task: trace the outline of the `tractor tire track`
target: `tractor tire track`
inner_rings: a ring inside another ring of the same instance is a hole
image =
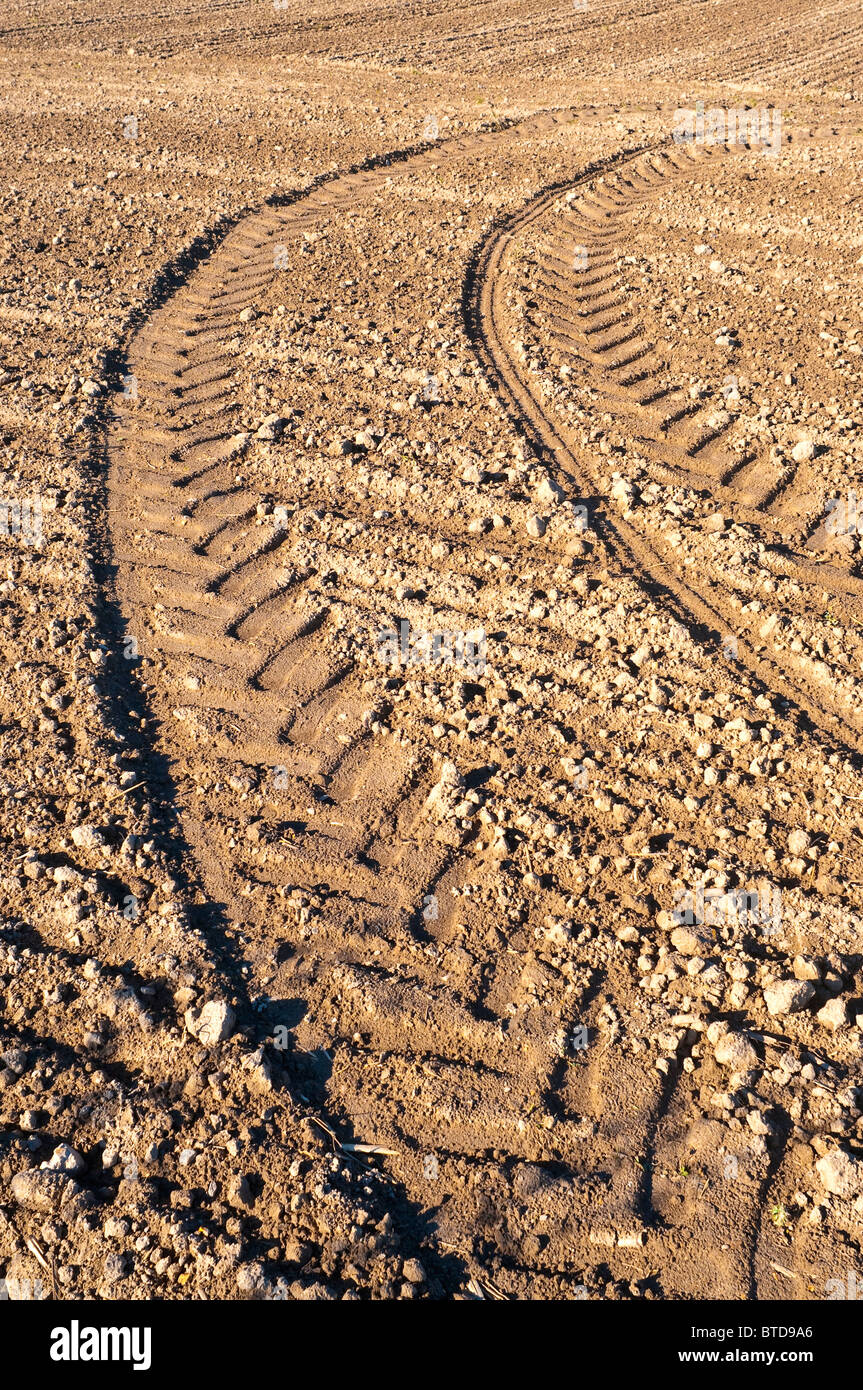
[[[560,208],[561,187],[544,191],[494,229],[478,251],[464,290],[464,317],[476,351],[503,406],[533,440],[551,475],[568,499],[603,498],[603,474],[558,413],[550,412],[517,346],[518,323],[512,312],[512,288],[526,267],[534,314],[528,317],[543,346],[556,350],[555,360],[579,365],[597,396],[661,481],[707,490],[718,504],[781,540],[800,534],[793,507],[794,476],[770,477],[770,465],[751,454],[740,460],[723,448],[722,432],[704,427],[707,410],[690,404],[674,381],[668,357],[650,341],[622,288],[617,263],[626,248],[627,216],[631,207],[728,153],[666,149],[610,162],[570,185],[568,203],[579,192],[564,238],[548,236],[536,255],[537,228],[547,228],[551,209]],[[709,594],[692,584],[661,535],[653,539],[600,501],[594,524],[618,570],[646,582],[708,647],[723,633],[738,633],[737,659],[767,691],[782,695],[806,716],[827,745],[859,753],[863,747],[863,724],[854,714],[763,654],[763,646],[712,581]],[[782,1172],[785,1140],[771,1157],[769,1174],[740,1201],[723,1234],[735,1251],[735,1276],[719,1297],[759,1298],[759,1277],[770,1280],[769,1265],[760,1256],[770,1195]],[[687,1087],[682,1074],[671,1076],[641,1115],[652,1170],[673,1170],[680,1162],[680,1135],[686,1132]],[[856,611],[860,602],[861,580],[787,552],[783,568],[811,595],[816,585]],[[645,1168],[636,1200],[649,1221],[652,1195],[650,1176]],[[592,1082],[602,1094],[605,1115],[620,1101],[601,1074]],[[754,496],[749,478],[760,479]],[[524,242],[532,249],[519,257]]]
[[[586,1186],[559,1217],[586,1230],[596,1203],[587,1174],[612,1167],[615,1173],[601,1205],[609,1228],[637,1233],[646,1218],[644,1193],[631,1182],[632,1163],[646,1167],[649,1124],[662,1083],[642,1062],[618,1069],[612,1094],[594,1063],[583,1089],[583,1111],[575,1113],[557,1098],[559,1017],[538,1008],[511,1018],[514,982],[508,962],[490,957],[479,976],[443,981],[420,907],[431,900],[448,904],[450,887],[462,881],[473,836],[438,825],[431,806],[453,793],[421,743],[387,740],[370,720],[356,631],[371,635],[382,619],[373,596],[350,578],[350,560],[333,546],[327,554],[346,569],[341,598],[352,614],[349,634],[333,605],[315,595],[301,537],[288,526],[265,536],[254,526],[259,500],[243,469],[253,441],[235,429],[234,361],[226,345],[239,317],[274,274],[274,247],[379,188],[390,172],[387,165],[336,179],[286,207],[269,206],[240,221],[141,325],[129,345],[125,370],[136,382],[137,399],[120,405],[108,438],[110,518],[120,608],[156,671],[151,694],[181,798],[180,817],[207,889],[268,965],[261,978],[272,992],[304,1001],[295,1037],[305,1065],[303,1085],[344,1140],[372,1140],[402,1155],[414,1200],[423,1200],[428,1149],[483,1172],[497,1146],[514,1160],[563,1162]],[[539,116],[503,132],[461,139],[408,157],[398,166],[401,176],[547,130],[571,118],[567,112]],[[452,526],[419,504],[408,513],[407,526],[431,540],[457,535]],[[226,803],[228,788],[263,805],[249,827]],[[551,627],[533,636],[554,666],[561,639]],[[483,599],[496,626],[507,597],[504,587]],[[614,1112],[610,1134],[591,1121],[585,1129],[585,1113]],[[380,1055],[397,1060],[382,1094]],[[460,600],[447,597],[450,626],[458,626]],[[458,1229],[471,1229],[470,1204]],[[372,525],[371,505],[357,517]]]
[[[796,522],[788,524],[771,508],[781,487],[785,493],[794,483],[775,474],[764,480],[764,464],[754,459],[733,460],[688,411],[680,416],[688,433],[679,444],[669,443],[668,430],[680,429],[675,408],[682,394],[664,382],[662,362],[626,312],[615,321],[616,338],[586,356],[602,397],[624,403],[623,429],[637,427],[634,444],[655,466],[654,476],[710,491],[717,503],[730,504],[741,519],[754,520],[776,539],[800,530]],[[543,408],[513,350],[503,293],[515,239],[542,221],[561,194],[558,188],[540,195],[490,236],[477,259],[465,307],[477,351],[510,409],[528,424],[555,474],[570,496],[592,496],[602,492],[602,474],[590,463],[572,431]],[[747,624],[714,584],[709,595],[691,585],[674,559],[673,548],[657,537],[651,542],[625,518],[607,512],[599,522],[623,570],[642,574],[666,594],[673,607],[706,635],[736,634],[740,661],[768,689],[790,700],[830,742],[863,752],[863,720],[821,689],[815,695],[812,686],[765,655],[753,621]],[[863,582],[825,566],[814,566],[792,553],[784,558],[784,571],[806,588],[826,589],[857,608],[863,598]],[[591,236],[591,224],[603,226],[602,238],[610,246],[631,200],[617,192],[594,194],[573,238],[573,245]],[[656,178],[655,155],[631,160],[619,179],[633,178],[632,196],[646,197],[665,175]],[[665,169],[677,176],[689,174],[712,155],[662,154]],[[756,473],[761,468],[758,499],[729,476],[736,470]],[[636,345],[625,361],[609,362],[604,357],[626,342]],[[647,364],[635,382],[626,374],[635,353]],[[546,296],[546,323],[555,316],[556,303]],[[594,316],[605,313],[596,301],[609,295],[592,295]],[[569,292],[572,315],[577,301],[572,276]],[[656,409],[656,400],[667,397],[665,412]],[[618,278],[612,271],[603,283],[614,286]],[[603,250],[603,242],[596,239],[591,249]]]

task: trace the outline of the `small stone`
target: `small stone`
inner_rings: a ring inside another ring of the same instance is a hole
[[[798,856],[804,855],[809,848],[811,843],[809,835],[800,828],[791,832],[788,838],[788,848],[791,854]]]
[[[707,518],[704,524],[704,530],[708,533],[717,533],[721,532],[725,529],[726,523],[725,517],[720,513],[714,513]]]
[[[336,1295],[328,1289],[326,1285],[317,1282],[309,1284],[304,1284],[299,1280],[295,1280],[289,1287],[290,1299],[300,1301],[335,1301]]]
[[[283,1243],[282,1256],[286,1262],[302,1266],[310,1259],[314,1252],[314,1246],[289,1235]]]
[[[794,959],[792,967],[795,976],[798,980],[809,981],[816,981],[821,977],[817,965],[809,958],[798,954]]]
[[[240,1206],[252,1209],[256,1203],[247,1175],[234,1175],[231,1179],[228,1186],[228,1200],[235,1206]]]
[[[816,1017],[820,1023],[834,1033],[847,1026],[848,1021],[846,1003],[839,997],[832,999],[817,1012]]]
[[[814,995],[814,987],[810,982],[788,979],[773,983],[762,992],[769,1015],[776,1016],[798,1012],[806,1006]]]
[[[812,441],[804,439],[798,442],[792,449],[792,457],[794,461],[798,463],[809,462],[815,457],[816,451],[816,445]]]
[[[715,948],[716,942],[712,932],[707,927],[681,925],[671,932],[671,942],[675,949],[684,955],[693,956],[708,954]]]
[[[285,418],[277,414],[271,414],[264,419],[256,432],[257,438],[267,441],[274,441],[280,438],[287,423]]]
[[[45,1161],[40,1167],[44,1171],[51,1171],[74,1175],[81,1173],[86,1169],[86,1162],[81,1153],[66,1143],[61,1143],[55,1147],[50,1160]]]
[[[760,1111],[753,1109],[747,1113],[746,1121],[751,1131],[756,1135],[766,1138],[774,1134],[775,1128],[764,1116]]]
[[[115,1252],[110,1252],[102,1258],[105,1278],[110,1285],[122,1281],[128,1273],[128,1256]]]
[[[80,1191],[79,1185],[64,1173],[39,1169],[26,1171],[16,1174],[11,1180],[11,1189],[13,1197],[19,1206],[35,1211],[50,1212],[57,1209]]]
[[[432,789],[426,801],[426,810],[435,811],[439,818],[445,816],[450,808],[456,801],[461,799],[460,795],[465,785],[463,777],[454,763],[450,760],[443,760],[440,770],[440,776],[437,783]]]
[[[239,317],[240,322],[247,323],[255,320],[258,316],[258,311],[252,307],[247,307],[240,312]]]
[[[24,1074],[27,1069],[27,1055],[21,1048],[14,1048],[8,1050],[2,1054],[2,1060],[6,1067],[17,1076]]]
[[[734,1112],[734,1102],[732,1097],[726,1092],[714,1092],[710,1098],[710,1104],[716,1108],[726,1113]]]
[[[664,688],[654,679],[652,679],[649,691],[649,699],[658,709],[663,709],[667,706],[668,700],[668,695]]]
[[[231,1035],[236,1018],[235,1011],[226,1001],[215,1000],[207,1003],[199,1010],[191,1008],[186,1011],[185,1022],[188,1031],[205,1047],[212,1047],[225,1040]]]
[[[268,1292],[269,1284],[263,1264],[256,1262],[240,1265],[236,1274],[236,1282],[238,1290],[247,1298],[260,1299],[266,1298]]]
[[[729,1032],[722,1037],[716,1045],[714,1055],[718,1064],[730,1068],[735,1071],[746,1072],[759,1065],[759,1060],[755,1049],[747,1037],[743,1033]]]
[[[247,1074],[247,1078],[251,1088],[262,1093],[273,1089],[274,1079],[273,1065],[261,1046],[243,1059],[242,1067]]]
[[[73,829],[71,833],[72,842],[79,848],[90,849],[101,846],[104,842],[103,834],[93,825],[82,825]]]
[[[544,478],[537,491],[537,501],[542,505],[546,505],[557,506],[564,498],[565,494],[563,488],[550,478]]]
[[[863,1163],[842,1150],[835,1150],[819,1159],[814,1166],[822,1184],[827,1191],[839,1197],[852,1197],[863,1191]]]
[[[425,1271],[421,1262],[417,1259],[412,1257],[404,1261],[402,1272],[403,1278],[412,1284],[417,1285],[424,1283],[426,1279]]]
[[[541,538],[545,533],[547,524],[545,519],[537,515],[533,515],[528,520],[526,524],[526,530],[529,537],[536,538]]]

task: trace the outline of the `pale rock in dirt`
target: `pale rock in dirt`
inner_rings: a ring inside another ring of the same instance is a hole
[[[729,1032],[717,1042],[714,1053],[717,1064],[730,1068],[735,1071],[745,1072],[750,1070],[759,1064],[758,1056],[751,1042],[741,1033]]]
[[[835,1033],[847,1026],[847,1008],[843,999],[837,997],[832,999],[817,1012],[816,1017],[819,1023]]]
[[[551,479],[545,477],[537,490],[537,501],[542,505],[546,505],[557,506],[563,499],[565,494],[562,488]]]
[[[671,942],[675,949],[684,955],[695,956],[709,953],[716,943],[712,933],[708,928],[695,925],[691,926],[680,925],[671,934]]]
[[[236,1278],[237,1288],[243,1296],[252,1299],[262,1299],[267,1297],[270,1285],[263,1264],[255,1262],[241,1265],[237,1268]]]
[[[814,993],[814,987],[810,982],[786,979],[768,986],[763,992],[764,1001],[770,1016],[778,1016],[798,1012],[808,1004]]]
[[[207,1002],[200,1010],[191,1007],[186,1011],[185,1020],[187,1029],[204,1047],[212,1047],[230,1037],[236,1018],[233,1008],[226,1001],[215,1000]]]
[[[95,827],[91,825],[81,825],[72,830],[71,837],[74,844],[79,848],[90,849],[101,846],[104,842],[104,838],[101,832]]]
[[[796,856],[800,856],[806,853],[810,846],[811,841],[809,835],[804,831],[800,829],[795,829],[790,834],[788,838],[788,847],[790,852]]]
[[[855,1196],[863,1190],[863,1163],[842,1150],[837,1149],[819,1159],[814,1166],[822,1184],[826,1190],[834,1195],[845,1198]]]
[[[426,803],[426,809],[435,813],[440,820],[451,812],[465,785],[464,779],[454,763],[448,760],[442,764],[439,780],[428,796]]]
[[[35,1211],[48,1212],[58,1209],[78,1193],[80,1189],[76,1183],[64,1173],[40,1169],[21,1172],[13,1177],[11,1183],[12,1196],[19,1206]]]
[[[55,1147],[50,1159],[43,1162],[40,1166],[43,1171],[53,1171],[73,1175],[81,1174],[86,1168],[86,1162],[80,1152],[64,1142]]]

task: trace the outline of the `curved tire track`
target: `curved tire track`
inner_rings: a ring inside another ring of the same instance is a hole
[[[333,603],[319,596],[301,532],[287,527],[264,535],[256,526],[258,498],[243,468],[250,441],[236,432],[233,364],[226,344],[240,314],[274,275],[274,246],[379,187],[390,171],[387,166],[337,178],[286,207],[270,206],[240,221],[141,326],[128,347],[127,371],[137,382],[138,400],[122,404],[109,439],[111,526],[121,607],[143,653],[157,664],[152,696],[182,798],[181,819],[207,887],[261,957],[274,957],[261,982],[278,995],[303,1002],[295,1036],[305,1060],[302,1084],[326,1110],[342,1139],[381,1142],[399,1152],[414,1201],[429,1202],[424,1163],[429,1149],[487,1175],[489,1187],[499,1170],[498,1149],[512,1160],[561,1162],[585,1184],[558,1215],[576,1249],[600,1211],[614,1229],[641,1229],[646,1214],[644,1189],[630,1180],[633,1162],[645,1167],[661,1082],[643,1062],[620,1065],[613,1084],[592,1064],[576,1114],[557,1096],[559,1063],[553,1039],[562,1018],[539,1007],[509,1018],[513,986],[508,958],[487,958],[479,987],[469,971],[442,984],[436,950],[417,909],[434,894],[443,902],[465,875],[464,837],[437,825],[428,800],[441,775],[422,744],[389,741],[369,725],[363,667]],[[400,162],[400,174],[463,157],[569,119],[565,111],[536,117],[506,131],[435,146]],[[332,547],[354,623],[370,634],[386,609],[351,578],[350,558]],[[473,1200],[457,1183],[447,1210],[461,1241],[474,1222]],[[407,522],[429,539],[448,534],[446,521],[418,505]],[[611,1167],[614,1173],[600,1203],[584,1175]],[[615,1117],[590,1144],[584,1116],[605,1111]],[[232,805],[232,791],[258,808],[246,835],[247,812]],[[382,1095],[379,1057],[385,1053],[396,1061]],[[446,598],[456,628],[459,601]],[[549,659],[559,638],[548,631]]]
[[[528,424],[556,476],[570,494],[587,497],[601,493],[600,476],[571,430],[561,420],[552,420],[531,389],[530,379],[513,352],[503,299],[504,273],[514,240],[541,220],[561,194],[560,187],[543,193],[489,236],[477,259],[466,302],[466,315],[476,349],[509,409]],[[677,612],[718,642],[723,633],[737,634],[739,661],[769,690],[783,696],[804,712],[829,743],[838,742],[858,753],[863,752],[863,722],[820,689],[816,695],[806,684],[763,653],[752,619],[747,627],[716,586],[709,598],[686,580],[669,547],[651,543],[622,517],[604,510],[598,522],[622,570],[642,574],[666,594]],[[662,476],[695,488],[710,489],[718,500],[732,503],[736,512],[781,536],[782,522],[762,508],[776,497],[776,479],[762,484],[760,506],[753,507],[746,492],[723,484],[721,478],[729,472],[729,460],[718,448],[708,449],[709,475],[691,448],[670,448],[662,435],[660,418],[654,441]],[[799,583],[831,589],[844,600],[858,603],[863,589],[859,580],[819,566],[817,571],[796,560],[789,571]],[[593,217],[603,223],[625,210],[623,200],[604,198],[593,201]],[[622,388],[611,367],[597,354],[595,364],[605,391],[620,396]],[[680,169],[712,156],[706,153],[696,157],[685,153],[664,160]],[[626,174],[645,177],[644,165],[651,171],[650,157],[627,160]],[[637,448],[650,458],[650,443],[644,441],[644,418],[640,419]],[[641,394],[649,399],[651,390],[649,382],[641,384]],[[623,337],[635,339],[638,330],[629,326]],[[572,188],[586,185],[594,175],[589,173]],[[630,409],[641,402],[635,391]]]
[[[651,1170],[668,1146],[669,1113],[685,1104],[679,1076],[664,1082],[649,1061],[633,1057],[609,1070],[594,1056],[562,1100],[558,1062],[547,1043],[559,1020],[536,1011],[529,1025],[502,1027],[513,991],[499,962],[489,962],[483,989],[466,977],[441,984],[435,951],[416,909],[432,894],[442,894],[464,874],[463,846],[437,834],[427,801],[439,775],[422,745],[384,741],[367,726],[362,667],[330,601],[320,599],[296,530],[263,537],[254,524],[259,500],[243,470],[249,441],[236,435],[232,362],[225,343],[239,315],[273,276],[273,247],[381,185],[387,166],[341,177],[285,207],[270,206],[239,222],[139,329],[129,346],[128,368],[139,382],[139,406],[122,408],[110,442],[111,523],[122,607],[145,652],[160,663],[154,698],[183,790],[182,820],[208,889],[261,952],[269,941],[276,960],[268,984],[305,1002],[296,1036],[307,1057],[324,1055],[326,1066],[303,1081],[344,1139],[372,1140],[398,1150],[413,1199],[428,1203],[422,1168],[429,1148],[482,1172],[491,1191],[497,1146],[512,1159],[564,1163],[574,1182],[560,1220],[575,1266],[614,1260],[613,1243],[639,1239],[653,1222]],[[528,430],[565,488],[593,496],[597,482],[567,430],[548,416],[512,352],[502,298],[509,248],[561,195],[558,187],[546,191],[488,235],[465,284],[465,313],[475,350],[511,416]],[[709,632],[730,630],[726,607],[701,595],[625,520],[600,517],[601,538],[622,572],[652,580],[676,611]],[[638,375],[650,350],[616,311],[613,277],[600,266],[593,294],[597,341],[592,366],[636,413],[653,388]],[[626,189],[648,193],[659,175],[644,152],[626,152],[585,173],[572,187],[584,188],[600,174],[612,179],[588,210],[599,231],[624,202]],[[455,141],[406,158],[400,173],[480,152],[486,146],[568,118],[559,112],[498,134]],[[809,694],[741,640],[740,660],[766,685],[808,711],[816,726],[837,736]],[[251,850],[238,839],[247,819],[227,802],[226,781],[244,797],[266,792]],[[345,591],[356,621],[369,632],[382,616],[373,598],[353,581]],[[418,505],[407,523],[428,536],[445,534],[446,522]],[[449,1206],[456,1230],[468,1231],[475,1214],[454,1191]],[[747,1296],[752,1259],[743,1251],[729,1296]],[[398,1061],[383,1093],[379,1077],[382,1052]],[[293,828],[320,794],[329,811]],[[261,769],[280,773],[277,798],[260,779]],[[611,973],[606,983],[619,1000],[628,987]],[[757,1212],[746,1217],[750,1246],[757,1240]],[[842,727],[846,741],[858,747],[856,731]]]
[[[543,339],[559,349],[561,359],[587,366],[591,385],[634,433],[636,449],[652,463],[655,477],[706,490],[740,516],[783,536],[783,512],[773,504],[779,492],[793,489],[793,478],[763,484],[764,463],[751,456],[740,462],[724,451],[715,431],[705,431],[673,383],[673,376],[626,307],[625,295],[616,299],[615,249],[621,252],[628,206],[660,190],[669,178],[687,175],[712,155],[663,152],[622,160],[583,175],[568,191],[588,189],[576,205],[581,214],[570,235],[535,262],[531,287]],[[514,348],[514,327],[507,303],[514,254],[521,238],[534,232],[561,196],[560,186],[543,192],[490,233],[478,254],[465,290],[464,316],[476,350],[503,405],[532,437],[551,474],[570,498],[601,497],[600,476],[572,431],[546,408]],[[653,544],[635,527],[600,503],[596,526],[621,573],[639,575],[654,585],[672,609],[711,643],[724,632],[740,631],[740,617],[713,584],[710,598],[686,580],[670,548]],[[738,660],[769,691],[783,695],[807,715],[826,742],[859,752],[863,747],[860,722],[762,655],[751,632],[738,643]],[[760,1256],[770,1192],[783,1170],[785,1139],[770,1160],[769,1173],[744,1195],[723,1234],[738,1257],[733,1289],[727,1288],[718,1296],[758,1298],[763,1261]],[[670,1078],[643,1117],[654,1169],[674,1169],[690,1159],[678,1143],[687,1112],[682,1075]],[[860,581],[825,567],[810,577],[801,559],[788,570],[800,583],[828,588],[847,603],[858,601]],[[588,243],[590,270],[574,274],[572,251]],[[756,498],[734,478],[739,474],[763,479]],[[638,1198],[649,1209],[652,1192],[646,1174]],[[683,421],[683,444],[669,443],[669,434]]]

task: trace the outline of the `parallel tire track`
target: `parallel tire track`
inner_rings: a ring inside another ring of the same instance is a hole
[[[250,442],[236,433],[232,365],[226,342],[238,317],[273,274],[273,249],[281,239],[373,191],[388,176],[385,168],[338,179],[287,208],[269,207],[243,220],[145,323],[129,345],[127,368],[137,383],[138,401],[120,407],[110,438],[110,516],[122,611],[158,672],[153,696],[182,796],[181,818],[208,890],[272,966],[262,980],[274,994],[304,999],[306,1014],[295,1035],[303,1048],[331,1058],[324,1102],[344,1136],[393,1145],[415,1169],[416,1199],[428,1201],[422,1166],[428,1149],[483,1168],[497,1146],[512,1159],[553,1159],[581,1176],[610,1167],[614,1175],[601,1204],[587,1182],[558,1215],[564,1224],[603,1217],[613,1229],[638,1230],[644,1218],[645,1189],[630,1179],[635,1162],[645,1171],[651,1131],[662,1108],[662,1079],[641,1059],[619,1065],[613,1083],[603,1078],[601,1058],[586,1068],[577,1107],[558,1098],[560,1016],[539,1007],[512,1014],[519,987],[513,954],[489,957],[478,984],[469,968],[441,983],[437,949],[424,930],[419,908],[433,898],[451,918],[450,889],[466,879],[463,839],[438,826],[428,798],[451,794],[424,745],[386,740],[370,728],[364,666],[335,606],[314,592],[300,534],[288,528],[264,533],[255,526],[258,499],[243,470]],[[571,118],[566,112],[534,118],[513,130],[432,147],[400,164],[400,174],[463,157]],[[384,612],[377,597],[351,580],[350,560],[332,547],[328,559],[344,565],[342,599],[356,628],[372,633]],[[431,540],[446,535],[447,525],[419,504],[406,523]],[[229,789],[262,807],[246,835],[243,812],[228,801]],[[483,600],[490,608],[489,626],[499,625],[508,600],[504,586]],[[552,627],[530,639],[555,665],[558,637]],[[457,627],[458,603],[446,598],[440,621]],[[385,1087],[380,1084],[381,1054],[397,1059]],[[383,547],[389,537],[370,531],[369,544]],[[463,1210],[460,1230],[470,1230],[471,1215]]]
[[[306,1015],[295,1031],[300,1047],[327,1058],[326,1070],[305,1080],[346,1138],[372,1139],[404,1154],[413,1198],[428,1202],[423,1165],[430,1149],[477,1168],[492,1191],[498,1149],[512,1160],[554,1160],[568,1175],[567,1202],[555,1213],[575,1265],[597,1261],[587,1233],[641,1240],[651,1209],[650,1173],[673,1112],[686,1109],[687,1080],[664,1080],[647,1057],[590,1058],[563,1096],[553,1038],[564,1018],[538,1006],[519,1016],[517,950],[488,953],[479,987],[469,969],[441,981],[437,950],[418,909],[431,898],[443,903],[467,874],[463,838],[442,835],[428,804],[431,791],[448,796],[425,743],[382,738],[370,719],[356,632],[372,633],[386,611],[339,545],[326,555],[341,577],[340,606],[319,593],[301,528],[259,529],[259,500],[244,466],[251,442],[237,431],[233,365],[227,343],[239,315],[271,279],[276,245],[381,186],[387,167],[338,178],[288,207],[269,206],[244,219],[145,322],[128,347],[128,371],[138,382],[139,402],[121,408],[109,440],[111,520],[120,601],[131,631],[158,666],[153,697],[182,794],[182,819],[208,891],[272,966],[258,982],[274,994],[302,1000]],[[603,387],[653,440],[657,466],[733,486],[730,462],[659,375],[664,370],[618,300],[613,262],[614,222],[632,196],[648,196],[672,168],[686,173],[690,157],[636,153],[610,159],[572,185],[581,191],[601,174],[608,183],[586,195],[574,241],[593,243],[581,307],[565,269],[571,246],[552,246],[541,269],[546,316],[555,321],[558,348],[580,354]],[[466,315],[475,350],[507,410],[528,430],[567,492],[593,496],[598,483],[564,425],[552,421],[513,352],[504,299],[510,250],[562,194],[555,187],[493,230],[481,249],[464,291]],[[680,615],[713,632],[733,631],[740,621],[715,593],[706,599],[626,521],[600,517],[601,539],[622,573],[650,578]],[[740,659],[768,688],[787,694],[829,737],[859,747],[860,735],[740,636]],[[558,112],[507,131],[433,147],[401,163],[401,174],[464,157],[571,117]],[[432,498],[406,509],[400,526],[426,539],[451,535]],[[389,536],[372,521],[372,504],[355,512],[379,561]],[[504,586],[483,595],[489,627],[506,611]],[[541,622],[530,639],[556,662],[557,633]],[[449,1207],[456,1229],[470,1229],[471,1215],[457,1191]],[[749,1289],[749,1256],[742,1246],[735,1279],[738,1296]],[[604,986],[621,1001],[630,983],[610,965]],[[229,790],[261,807],[247,833],[248,814],[229,800]],[[752,1246],[757,1228],[757,1206],[741,1216]],[[510,904],[501,899],[495,914],[505,934]],[[759,517],[771,500],[769,488],[753,502]],[[441,607],[455,619],[460,603],[450,595]],[[435,579],[447,594],[447,571],[441,561]],[[396,1060],[381,1084],[381,1056]]]

